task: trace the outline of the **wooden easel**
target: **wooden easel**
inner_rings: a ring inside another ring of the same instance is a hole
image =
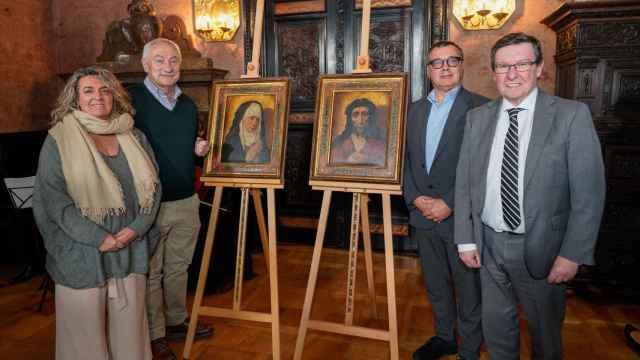
[[[275,203],[275,189],[283,189],[282,181],[268,179],[259,181],[254,179],[236,178],[227,179],[211,177],[202,177],[203,186],[215,187],[215,191],[200,271],[199,278],[183,354],[183,359],[189,359],[199,315],[272,323],[272,349],[273,359],[280,359],[279,297],[278,292]],[[238,234],[235,276],[232,309],[226,308],[203,306],[202,301],[209,267],[220,206],[223,191],[225,187],[241,188],[241,201]],[[247,220],[249,203],[249,192],[253,199],[259,231],[270,281],[271,313],[265,313],[241,310]],[[252,60],[247,66],[247,74],[241,78],[259,78],[259,59],[264,8],[264,0],[258,0],[254,32],[254,39]],[[261,189],[266,189],[267,195],[267,204],[268,224],[265,223],[261,199]]]
[[[402,194],[400,185],[379,185],[344,182],[317,181],[311,180],[310,184],[313,190],[320,190],[324,191],[309,277],[295,349],[294,360],[300,360],[302,356],[307,330],[312,329],[328,332],[386,341],[390,343],[390,357],[394,360],[398,359],[399,355],[393,250],[390,196]],[[350,192],[353,196],[347,285],[345,313],[345,319],[343,324],[310,319],[319,266],[332,194],[335,191]],[[354,296],[356,285],[356,276],[359,226],[362,225],[363,238],[368,289],[371,305],[370,311],[373,318],[377,317],[373,272],[371,243],[368,213],[368,199],[370,192],[382,195],[387,296],[389,327],[388,331],[353,325]],[[369,66],[368,47],[370,12],[370,0],[363,0],[361,46],[356,68],[352,73],[367,73],[372,71]]]

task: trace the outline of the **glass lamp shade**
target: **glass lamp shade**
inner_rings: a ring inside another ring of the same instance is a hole
[[[453,14],[465,30],[474,30],[497,29],[503,26],[516,10],[516,0],[453,0]]]
[[[232,39],[238,30],[240,23],[240,0],[194,0],[194,20],[195,32],[202,38],[207,41],[228,41]]]

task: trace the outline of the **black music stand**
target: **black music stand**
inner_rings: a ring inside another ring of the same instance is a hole
[[[13,178],[4,178],[4,182],[8,192],[11,203],[13,207],[12,216],[15,219],[20,211],[32,208],[32,201],[35,179],[34,175],[29,177]],[[42,268],[41,254],[45,252],[40,244],[38,231],[34,223],[33,230],[32,240],[34,244],[31,254],[31,259],[29,264],[27,264],[21,273],[10,280],[9,284],[14,284],[27,281],[40,272]],[[46,273],[40,286],[42,292],[41,300],[38,307],[39,311],[42,311],[43,305],[48,291],[51,286],[51,280]]]

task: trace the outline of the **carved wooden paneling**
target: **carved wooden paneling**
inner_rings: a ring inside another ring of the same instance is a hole
[[[614,80],[611,104],[614,108],[622,108],[629,104],[640,104],[640,70],[634,69],[630,69],[625,71],[620,71],[614,74]]]
[[[372,19],[371,23],[369,45],[369,52],[371,67],[373,72],[396,72],[409,71],[409,57],[412,51],[409,49],[410,27],[410,19],[408,15],[402,12],[389,15],[381,16]],[[359,16],[357,28],[360,28],[361,19]],[[360,49],[359,38],[357,44],[357,48]]]
[[[317,80],[321,72],[320,67],[321,45],[324,26],[324,21],[312,20],[306,21],[286,21],[278,22],[276,28],[278,64],[278,76],[288,76],[291,80],[291,98],[294,110],[299,107],[295,104],[303,105],[301,107],[309,108],[309,104],[313,104],[315,99]]]
[[[315,113],[290,113],[288,123],[291,124],[302,124],[313,125],[316,116]]]
[[[448,13],[447,0],[432,0],[431,3],[431,28],[426,30],[430,30],[431,39],[431,43],[434,43],[440,40],[446,40],[448,37],[447,25],[448,17]]]
[[[292,208],[299,207],[307,208],[314,207],[318,197],[312,191],[308,184],[310,165],[310,157],[312,141],[311,133],[312,135],[311,127],[307,125],[299,125],[289,129],[287,142],[285,175],[287,191],[284,194],[284,202],[283,206]]]
[[[607,147],[605,154],[605,159],[607,166],[607,175],[609,179],[616,180],[623,180],[640,179],[640,148],[636,146],[622,145],[612,145]],[[633,186],[640,191],[640,184],[628,184]]]
[[[336,61],[335,72],[339,74],[340,73],[344,73],[344,60],[345,28],[345,15],[344,0],[335,0],[336,10],[336,30],[334,40],[335,38],[335,47]]]
[[[637,21],[631,22],[614,22],[609,21],[603,22],[588,23],[580,25],[580,33],[578,39],[578,46],[581,47],[597,46],[598,47],[605,45],[609,47],[618,46],[627,46],[640,45],[640,25]]]
[[[318,12],[325,12],[325,0],[311,0],[293,1],[289,1],[275,0],[275,7],[274,11],[275,15],[283,15],[298,14]]]
[[[557,35],[557,44],[556,42],[557,49],[557,53],[560,53],[574,49],[576,47],[577,27],[574,23],[574,25],[567,28],[561,31]]]
[[[380,8],[401,7],[410,7],[412,4],[412,0],[371,0],[371,8]],[[363,0],[355,0],[355,9],[362,9]]]
[[[557,70],[557,83],[556,90],[558,95],[562,97],[569,98],[574,98],[575,80],[575,63],[568,64],[558,65]]]

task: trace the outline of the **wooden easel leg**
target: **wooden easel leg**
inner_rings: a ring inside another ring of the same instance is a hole
[[[240,216],[238,228],[238,234],[236,260],[235,278],[233,302],[233,311],[240,311],[244,270],[244,258],[246,239],[246,229],[249,195],[249,188],[241,188],[241,201]]]
[[[373,318],[377,318],[377,310],[375,290],[375,284],[373,271],[372,250],[370,229],[368,207],[369,195],[365,193],[361,197],[361,216],[363,239],[364,246],[365,264],[368,287],[368,291],[370,300],[370,316]]]
[[[267,228],[265,222],[264,214],[261,199],[261,189],[252,189],[251,191],[255,209],[256,217],[260,235],[265,262],[267,274],[270,274],[269,267],[269,257],[268,243]]]
[[[352,196],[352,202],[351,225],[350,235],[349,258],[347,274],[348,275],[346,296],[345,317],[345,325],[349,326],[353,325],[354,298],[357,274],[357,259],[360,217],[361,193],[354,192]]]
[[[278,286],[277,265],[276,218],[275,211],[275,190],[271,188],[267,190],[268,221],[269,233],[269,257],[265,259],[268,264],[270,282],[272,326],[272,347],[273,359],[276,360],[280,359],[279,304]]]
[[[332,192],[331,190],[324,190],[322,205],[318,225],[308,284],[307,286],[300,325],[297,338],[294,356],[294,360],[299,360],[301,359],[312,305],[318,273],[321,254],[324,239],[329,208]]]
[[[383,209],[384,238],[385,250],[385,258],[387,293],[389,321],[390,359],[395,360],[399,359],[398,335],[396,305],[395,282],[395,278],[392,235],[391,209],[390,198],[390,194],[382,193]]]
[[[204,292],[213,247],[214,237],[217,225],[218,218],[221,200],[224,187],[216,187],[213,202],[207,233],[199,275],[197,288],[195,296],[187,335],[183,352],[183,359],[189,359],[191,348],[193,344],[200,309]]]

